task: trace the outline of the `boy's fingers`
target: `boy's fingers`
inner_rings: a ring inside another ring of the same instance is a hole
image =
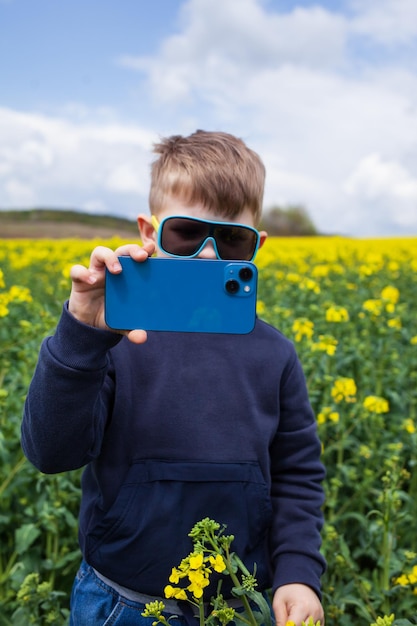
[[[89,270],[85,267],[77,264],[71,267],[70,273],[70,277],[73,282],[78,283],[89,283],[94,282],[94,277]]]
[[[97,246],[93,251],[90,258],[90,265],[89,269],[92,271],[102,271],[106,265],[109,271],[116,272],[121,270],[120,264],[117,257],[118,255],[114,251],[109,248],[102,246]]]
[[[276,626],[286,626],[288,621],[288,614],[283,605],[282,607],[276,608],[274,612],[275,616]]]
[[[148,243],[142,247],[137,244],[126,244],[119,247],[114,251],[109,248],[103,246],[99,246],[94,249],[90,258],[90,271],[103,271],[104,267],[107,267],[110,272],[117,273],[122,270],[118,257],[121,256],[129,256],[138,261],[145,261],[149,256],[153,254],[156,246],[152,243]]]
[[[155,247],[154,243],[149,243],[142,247],[137,244],[126,244],[121,246],[114,251],[108,247],[102,246],[98,246],[91,252],[89,267],[87,268],[81,265],[77,264],[72,267],[70,271],[70,278],[75,283],[89,285],[101,285],[104,279],[104,269],[107,268],[110,272],[115,274],[122,271],[122,267],[119,261],[119,256],[130,256],[138,261],[145,261],[149,256],[153,254]],[[145,339],[139,337],[133,340],[136,343],[142,343]]]
[[[141,254],[141,252],[142,248],[137,244],[125,244],[121,246],[120,246],[115,250],[115,254],[118,256],[129,256],[136,257],[136,256]]]
[[[154,241],[144,244],[142,249],[146,251],[149,257],[150,256],[151,256],[155,253],[156,249],[156,245]]]
[[[123,245],[116,249],[115,254],[118,256],[130,256],[136,260],[140,261],[147,260],[148,256],[152,255],[155,249],[155,245],[152,243],[148,243],[142,247],[136,244],[127,244]]]

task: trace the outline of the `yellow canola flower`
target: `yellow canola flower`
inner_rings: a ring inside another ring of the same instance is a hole
[[[180,572],[177,568],[173,567],[169,579],[170,582],[176,584],[179,582],[180,578],[184,577],[187,574]]]
[[[203,596],[204,590],[210,583],[209,577],[213,570],[219,573],[223,572],[226,568],[225,561],[221,555],[204,557],[203,552],[193,552],[187,558],[183,559],[179,567],[173,567],[169,579],[170,584],[165,587],[164,592],[166,598],[174,598],[179,600],[188,599],[187,592],[191,593],[195,600],[199,600]],[[172,586],[179,583],[180,579],[188,577],[188,586],[184,587],[178,587]]]
[[[190,584],[187,588],[192,594],[196,599],[202,598],[204,588],[208,586],[210,582],[208,578],[201,570],[197,570],[193,571],[188,572],[189,581],[190,579]]]
[[[326,322],[333,322],[337,323],[349,321],[349,314],[346,308],[341,306],[333,305],[326,310]]]
[[[323,425],[325,423],[329,421],[334,423],[338,423],[340,418],[339,413],[335,411],[330,407],[323,407],[321,411],[317,416],[317,422],[319,425]]]
[[[312,291],[317,294],[319,294],[321,290],[319,284],[315,281],[309,278],[306,278],[301,281],[299,285],[301,289],[304,289]]]
[[[380,414],[387,413],[389,410],[389,403],[385,398],[377,396],[367,396],[363,402],[363,407],[369,411],[373,413]]]
[[[17,285],[13,285],[9,290],[7,296],[10,302],[25,302],[29,303],[33,301],[32,295],[31,294],[29,288]]]
[[[338,342],[335,338],[330,335],[319,335],[319,341],[313,344],[312,345],[312,351],[322,351],[331,356],[335,354],[337,348]]]
[[[18,302],[30,303],[34,300],[29,289],[29,288],[17,285],[13,285],[9,290],[0,294],[0,317],[6,317],[10,311],[9,306],[11,303]]]
[[[407,586],[409,584],[409,580],[407,575],[403,574],[400,576],[393,580],[395,584],[403,586]]]
[[[383,304],[382,300],[378,299],[369,299],[364,302],[362,306],[364,310],[374,315],[375,316],[379,316],[381,313],[383,308]]]
[[[400,295],[399,289],[393,286],[386,286],[381,292],[381,299],[395,305],[398,302]]]
[[[411,584],[416,584],[417,582],[417,565],[414,565],[412,569],[408,576],[409,580]]]
[[[287,282],[296,284],[301,282],[303,277],[298,274],[293,272],[289,272],[285,277]]]
[[[0,318],[6,317],[9,313],[8,303],[8,299],[6,298],[5,294],[0,294]]]
[[[401,329],[402,327],[402,323],[400,318],[396,317],[396,318],[389,319],[387,323],[388,327],[395,329]]]
[[[396,261],[389,261],[387,266],[389,271],[393,273],[397,273],[400,269],[400,264]]]
[[[417,582],[417,565],[414,565],[411,571],[407,574],[402,574],[398,577],[394,579],[394,583],[403,586],[415,585]]]
[[[352,403],[356,401],[356,394],[357,390],[355,381],[352,378],[342,377],[337,379],[334,383],[331,391],[331,395],[335,402],[338,403],[344,401],[348,403]]]
[[[295,341],[300,342],[304,337],[310,339],[314,332],[314,323],[308,319],[304,317],[298,318],[293,321],[292,329],[295,334]]]
[[[216,557],[210,556],[209,559],[210,563],[215,571],[219,573],[223,572],[226,568],[226,565],[223,558],[220,554],[217,554]]]
[[[320,278],[326,278],[329,274],[331,270],[331,269],[330,265],[326,264],[319,264],[312,268],[311,274],[313,277]]]
[[[190,555],[189,559],[189,563],[190,569],[194,569],[196,570],[202,567],[204,560],[203,554],[201,553],[194,553]]]
[[[408,418],[403,421],[403,429],[410,434],[414,434],[416,431],[416,427],[412,418]]]
[[[0,267],[0,288],[5,288],[4,274]]]
[[[164,594],[166,598],[173,598],[179,600],[188,600],[187,595],[185,590],[181,588],[175,588],[170,585],[167,585],[164,590]]]
[[[360,277],[362,278],[372,276],[377,270],[376,268],[370,265],[367,265],[363,264],[359,266],[358,271]]]

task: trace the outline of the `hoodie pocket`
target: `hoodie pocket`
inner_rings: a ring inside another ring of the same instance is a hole
[[[251,561],[251,554],[259,551],[259,545],[264,545],[272,514],[268,489],[258,464],[251,462],[225,463],[141,460],[133,463],[112,507],[88,534],[86,548],[87,561],[108,577],[128,587],[152,594],[159,593],[166,583],[172,568],[180,563],[181,559],[188,555],[192,546],[188,534],[195,523],[207,516],[227,526],[226,533],[235,535],[232,547],[242,559]]]

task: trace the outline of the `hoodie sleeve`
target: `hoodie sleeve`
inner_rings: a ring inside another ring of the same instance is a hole
[[[106,423],[111,410],[113,394],[113,380],[109,350],[121,340],[122,336],[109,331],[95,329],[77,321],[64,306],[55,334],[45,339],[42,343],[36,368],[28,392],[25,404],[21,432],[21,441],[23,450],[28,459],[43,473],[56,473],[82,467],[98,455]]]
[[[309,400],[304,375],[299,360],[295,354],[288,366],[282,380],[280,391],[280,419],[279,428],[271,448],[271,468],[272,484],[271,493],[274,512],[274,521],[271,533],[271,552],[273,567],[273,590],[284,584],[299,583],[308,585],[320,596],[320,578],[325,568],[325,561],[320,552],[321,540],[320,532],[323,524],[322,507],[324,500],[322,482],[325,476],[325,471],[320,459],[321,447],[317,434],[316,423]]]

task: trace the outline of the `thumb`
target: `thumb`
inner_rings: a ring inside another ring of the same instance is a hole
[[[147,335],[146,331],[136,329],[138,330],[134,330],[126,332],[127,337],[132,343],[139,344],[145,343],[147,340]]]

